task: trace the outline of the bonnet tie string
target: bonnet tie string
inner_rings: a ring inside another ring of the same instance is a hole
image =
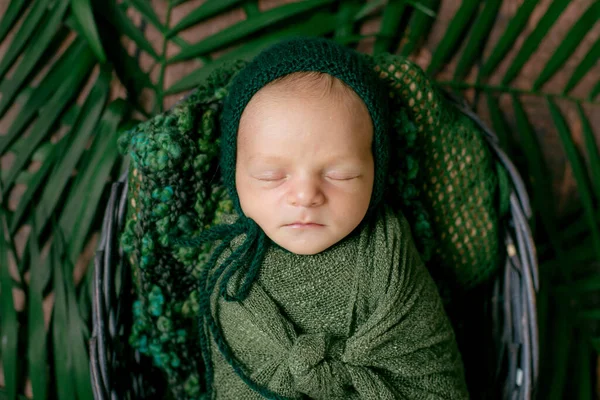
[[[210,349],[210,336],[214,339],[219,351],[238,375],[248,386],[268,399],[287,400],[287,397],[280,396],[255,382],[250,378],[224,338],[221,326],[217,318],[213,316],[211,309],[211,297],[218,285],[218,296],[222,296],[227,301],[242,301],[246,299],[258,274],[267,249],[267,237],[260,227],[250,218],[242,216],[234,223],[218,225],[204,231],[199,235],[191,239],[174,238],[172,242],[183,247],[197,247],[220,240],[221,242],[215,249],[205,266],[201,270],[199,281],[199,335],[201,351],[205,367],[206,390],[209,398],[212,398],[212,385],[214,374]],[[245,234],[243,241],[221,264],[217,266],[219,259],[235,238],[241,234]],[[242,275],[241,285],[231,295],[227,289],[230,281],[238,270]]]

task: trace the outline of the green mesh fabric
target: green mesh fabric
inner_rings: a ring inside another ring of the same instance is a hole
[[[226,66],[212,74],[194,93],[171,110],[141,124],[121,137],[119,143],[121,153],[131,155],[129,186],[129,209],[126,226],[121,239],[123,249],[132,266],[138,299],[134,305],[134,324],[130,344],[152,360],[153,364],[164,372],[173,396],[177,398],[196,398],[203,392],[201,358],[197,335],[197,317],[199,306],[199,295],[195,285],[201,268],[208,260],[211,248],[180,247],[169,242],[170,237],[192,237],[211,226],[221,223],[223,217],[235,211],[221,180],[219,169],[219,115],[232,78],[246,63],[238,62]],[[403,212],[410,224],[419,251],[439,287],[449,291],[445,297],[448,302],[453,290],[467,290],[489,278],[494,272],[499,260],[497,185],[495,163],[477,126],[448,102],[419,67],[405,59],[386,53],[373,57],[365,56],[382,78],[389,83],[391,161],[385,201]]]
[[[435,249],[429,264],[432,274],[453,288],[470,289],[489,278],[497,269],[499,257],[499,245],[497,191],[498,183],[495,167],[495,162],[479,129],[470,118],[451,105],[418,66],[398,56],[382,54],[375,57],[376,69],[382,78],[389,82],[392,97],[398,98],[402,109],[406,109],[410,119],[416,126],[416,157],[418,161],[417,196],[428,213],[433,229],[433,240],[427,240],[428,245],[433,243]],[[415,236],[423,242],[423,235],[416,226]],[[433,249],[429,246],[425,246],[426,252]]]

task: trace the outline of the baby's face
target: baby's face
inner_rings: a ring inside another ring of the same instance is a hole
[[[264,87],[251,99],[241,118],[238,137],[236,173],[236,185],[243,213],[257,223],[271,240],[291,252],[306,255],[319,253],[342,239],[354,230],[366,214],[370,201],[374,178],[374,162],[371,149],[373,131],[371,119],[366,107],[356,94],[345,91],[339,81],[335,81],[330,91],[326,93],[313,89],[284,90],[276,84]]]

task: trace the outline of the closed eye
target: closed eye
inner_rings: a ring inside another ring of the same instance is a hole
[[[256,177],[254,178],[260,181],[271,182],[281,181],[280,180],[284,179],[284,177],[278,176],[262,176],[260,177]]]
[[[353,180],[359,178],[359,176],[327,176],[327,178],[338,181],[348,181]]]

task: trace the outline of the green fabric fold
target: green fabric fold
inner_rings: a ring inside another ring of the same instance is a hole
[[[254,381],[287,398],[342,399],[468,399],[462,362],[455,340],[455,336],[434,283],[417,253],[406,219],[383,205],[371,220],[363,222],[353,233],[324,252],[314,255],[297,255],[272,245],[266,255],[259,277],[246,300],[229,302],[213,293],[212,300],[213,313],[221,325],[225,339]],[[213,340],[212,349],[214,368],[214,392],[217,399],[258,399],[263,398],[242,381],[219,352]],[[233,278],[230,284],[232,290],[241,282]],[[235,240],[230,251],[242,241]]]

